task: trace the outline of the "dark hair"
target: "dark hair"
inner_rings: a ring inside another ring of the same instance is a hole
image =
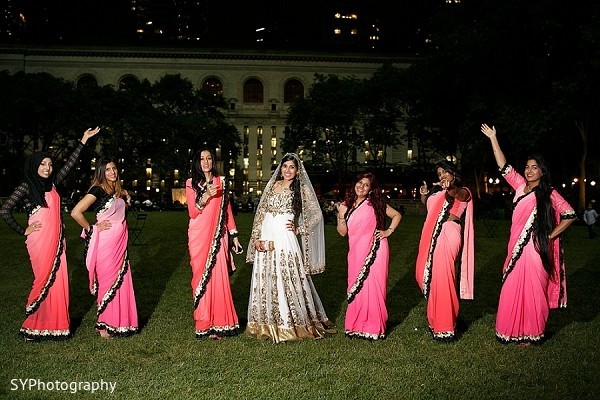
[[[112,195],[116,193],[117,197],[122,197],[122,190],[121,185],[119,181],[119,175],[117,175],[117,180],[113,189],[112,186],[111,188],[106,180],[106,168],[109,163],[114,163],[118,170],[118,164],[115,157],[108,156],[100,159],[96,162],[96,167],[94,175],[91,184],[90,188],[94,186],[98,186],[102,188],[107,193]],[[111,192],[114,189],[112,193]]]
[[[375,175],[369,172],[358,174],[353,183],[355,187],[358,182],[365,178],[370,181],[371,190],[367,197],[371,204],[375,212],[377,225],[377,229],[383,229],[385,223],[386,209],[386,202]],[[356,192],[353,187],[345,200],[346,205],[348,209],[346,212],[345,218],[347,218],[357,198]]]
[[[535,248],[540,255],[545,270],[552,276],[554,271],[553,264],[553,252],[550,243],[549,235],[556,225],[555,212],[551,202],[551,196],[553,189],[550,183],[549,169],[546,161],[539,154],[534,154],[527,157],[527,160],[534,160],[538,166],[542,173],[539,184],[532,190],[535,192],[536,200],[537,214],[533,224],[534,242]]]
[[[200,165],[201,153],[205,151],[209,152],[212,158],[213,162],[211,172],[213,176],[217,176],[215,153],[211,148],[204,146],[195,152],[192,162],[191,172],[192,178],[192,187],[196,192],[196,194],[201,196],[200,191],[201,191],[200,186],[206,182],[206,178],[204,173]]]
[[[33,207],[40,206],[47,208],[48,206],[45,199],[45,192],[51,191],[55,172],[54,167],[51,174],[48,178],[44,178],[39,175],[38,170],[42,161],[46,158],[50,158],[53,162],[53,156],[47,152],[37,152],[30,155],[26,160],[24,171],[24,180],[29,189],[29,193],[28,198]]]
[[[445,160],[441,160],[434,165],[434,170],[437,174],[437,168],[441,168],[448,173],[452,174],[454,176],[454,180],[453,185],[459,187],[463,186],[459,173],[454,164]],[[435,193],[442,190],[441,186],[435,185],[432,189],[430,193],[431,194]]]
[[[302,210],[302,202],[300,188],[300,182],[297,173],[290,185],[290,188],[293,192],[292,209],[295,217],[298,217]],[[293,161],[299,174],[299,163],[297,159],[294,155],[286,154],[282,159],[279,165],[280,168],[279,172],[279,176],[277,176],[276,180],[283,180],[283,176],[281,172],[281,168],[285,162],[289,161]]]

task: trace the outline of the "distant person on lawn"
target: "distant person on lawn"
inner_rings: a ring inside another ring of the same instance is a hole
[[[592,203],[589,203],[587,208],[584,212],[583,215],[583,219],[586,224],[588,231],[588,235],[590,239],[594,239],[596,236],[595,229],[594,231],[594,226],[598,217],[597,213],[594,209]]]

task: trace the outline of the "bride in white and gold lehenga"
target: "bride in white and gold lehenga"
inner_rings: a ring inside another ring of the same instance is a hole
[[[334,325],[328,318],[311,279],[310,275],[323,272],[325,268],[325,252],[323,216],[315,193],[301,161],[296,154],[286,154],[268,182],[257,209],[247,255],[247,262],[253,262],[253,270],[246,333],[259,339],[270,339],[276,343],[286,341],[321,338],[327,333],[335,333]],[[297,235],[300,235],[300,246]]]

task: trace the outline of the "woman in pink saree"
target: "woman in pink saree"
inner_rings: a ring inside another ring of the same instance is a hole
[[[221,337],[237,335],[239,328],[239,324],[233,301],[229,278],[229,274],[235,270],[233,258],[229,248],[229,237],[233,239],[233,251],[240,255],[242,249],[237,236],[238,234],[224,179],[217,176],[213,151],[206,149],[201,149],[195,153],[192,164],[192,177],[186,181],[186,196],[189,215],[188,242],[192,272],[192,285],[194,304],[195,333],[197,338],[209,337],[218,341]]]
[[[473,299],[474,257],[473,213],[471,192],[459,183],[453,166],[446,162],[441,162],[436,165],[436,171],[439,179],[430,193],[425,182],[420,189],[421,200],[427,207],[427,216],[422,231],[416,266],[416,279],[427,301],[427,320],[434,339],[441,341],[452,341],[455,337],[455,330],[459,307],[459,299]],[[462,250],[460,265],[460,292],[457,293],[456,263]],[[460,223],[464,213],[464,229]]]
[[[388,238],[401,222],[401,214],[386,203],[376,178],[372,173],[363,173],[357,176],[353,190],[342,204],[338,205],[337,230],[341,236],[348,235],[349,241],[348,264],[347,308],[345,322],[345,336],[371,340],[385,339],[386,334],[386,325],[388,317],[386,305],[389,252]],[[392,218],[389,227],[384,230],[385,216]]]
[[[117,336],[126,336],[136,333],[138,329],[138,321],[136,304],[127,249],[128,233],[126,218],[127,208],[130,202],[130,195],[120,186],[117,164],[113,158],[100,159],[96,166],[96,171],[89,191],[72,210],[71,215],[83,228],[82,237],[85,241],[84,252],[84,262],[88,270],[90,291],[97,299],[97,322],[95,327],[101,337],[107,339]],[[83,213],[89,209],[95,210],[96,222],[93,226],[88,222]]]
[[[576,215],[573,209],[555,189],[549,184],[547,163],[539,156],[535,155],[528,157],[524,175],[520,175],[507,163],[496,136],[496,128],[483,124],[480,129],[491,141],[496,162],[503,176],[515,191],[513,203],[513,213],[507,257],[503,269],[503,285],[501,290],[496,321],[496,338],[503,343],[515,342],[524,345],[540,342],[544,337],[544,333],[550,308],[566,307],[567,303],[565,273],[565,268],[559,235],[575,221]]]
[[[34,281],[26,305],[26,318],[19,332],[27,341],[49,339],[57,340],[69,338],[70,333],[68,272],[65,252],[66,248],[61,211],[61,199],[54,185],[63,181],[76,163],[83,148],[88,139],[98,133],[100,128],[86,130],[80,142],[60,171],[54,175],[52,154],[44,152],[34,153],[27,159],[24,182],[19,185],[0,209],[0,215],[14,231],[26,237],[26,244],[30,259],[34,277]],[[15,219],[12,212],[22,199],[28,212],[28,226],[24,229]]]

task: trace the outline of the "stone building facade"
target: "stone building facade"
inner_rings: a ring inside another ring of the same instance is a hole
[[[281,160],[280,143],[286,132],[286,117],[288,109],[295,99],[306,94],[316,73],[327,75],[352,76],[359,78],[368,78],[386,62],[400,68],[407,68],[414,60],[407,58],[358,54],[347,55],[318,53],[234,51],[208,51],[196,50],[103,48],[69,47],[41,47],[37,48],[3,47],[0,51],[0,70],[7,70],[11,73],[22,71],[28,73],[43,72],[78,83],[95,82],[99,85],[111,85],[118,87],[130,79],[155,81],[167,74],[179,74],[190,81],[198,88],[202,87],[226,99],[228,106],[226,113],[229,122],[236,127],[244,143],[243,150],[237,162],[237,170],[243,173],[243,194],[259,194],[270,177],[271,167]],[[388,164],[405,164],[411,161],[412,151],[405,146],[390,151],[387,157]],[[366,155],[357,149],[357,161],[364,161]],[[235,173],[235,169],[230,169],[230,176]]]

